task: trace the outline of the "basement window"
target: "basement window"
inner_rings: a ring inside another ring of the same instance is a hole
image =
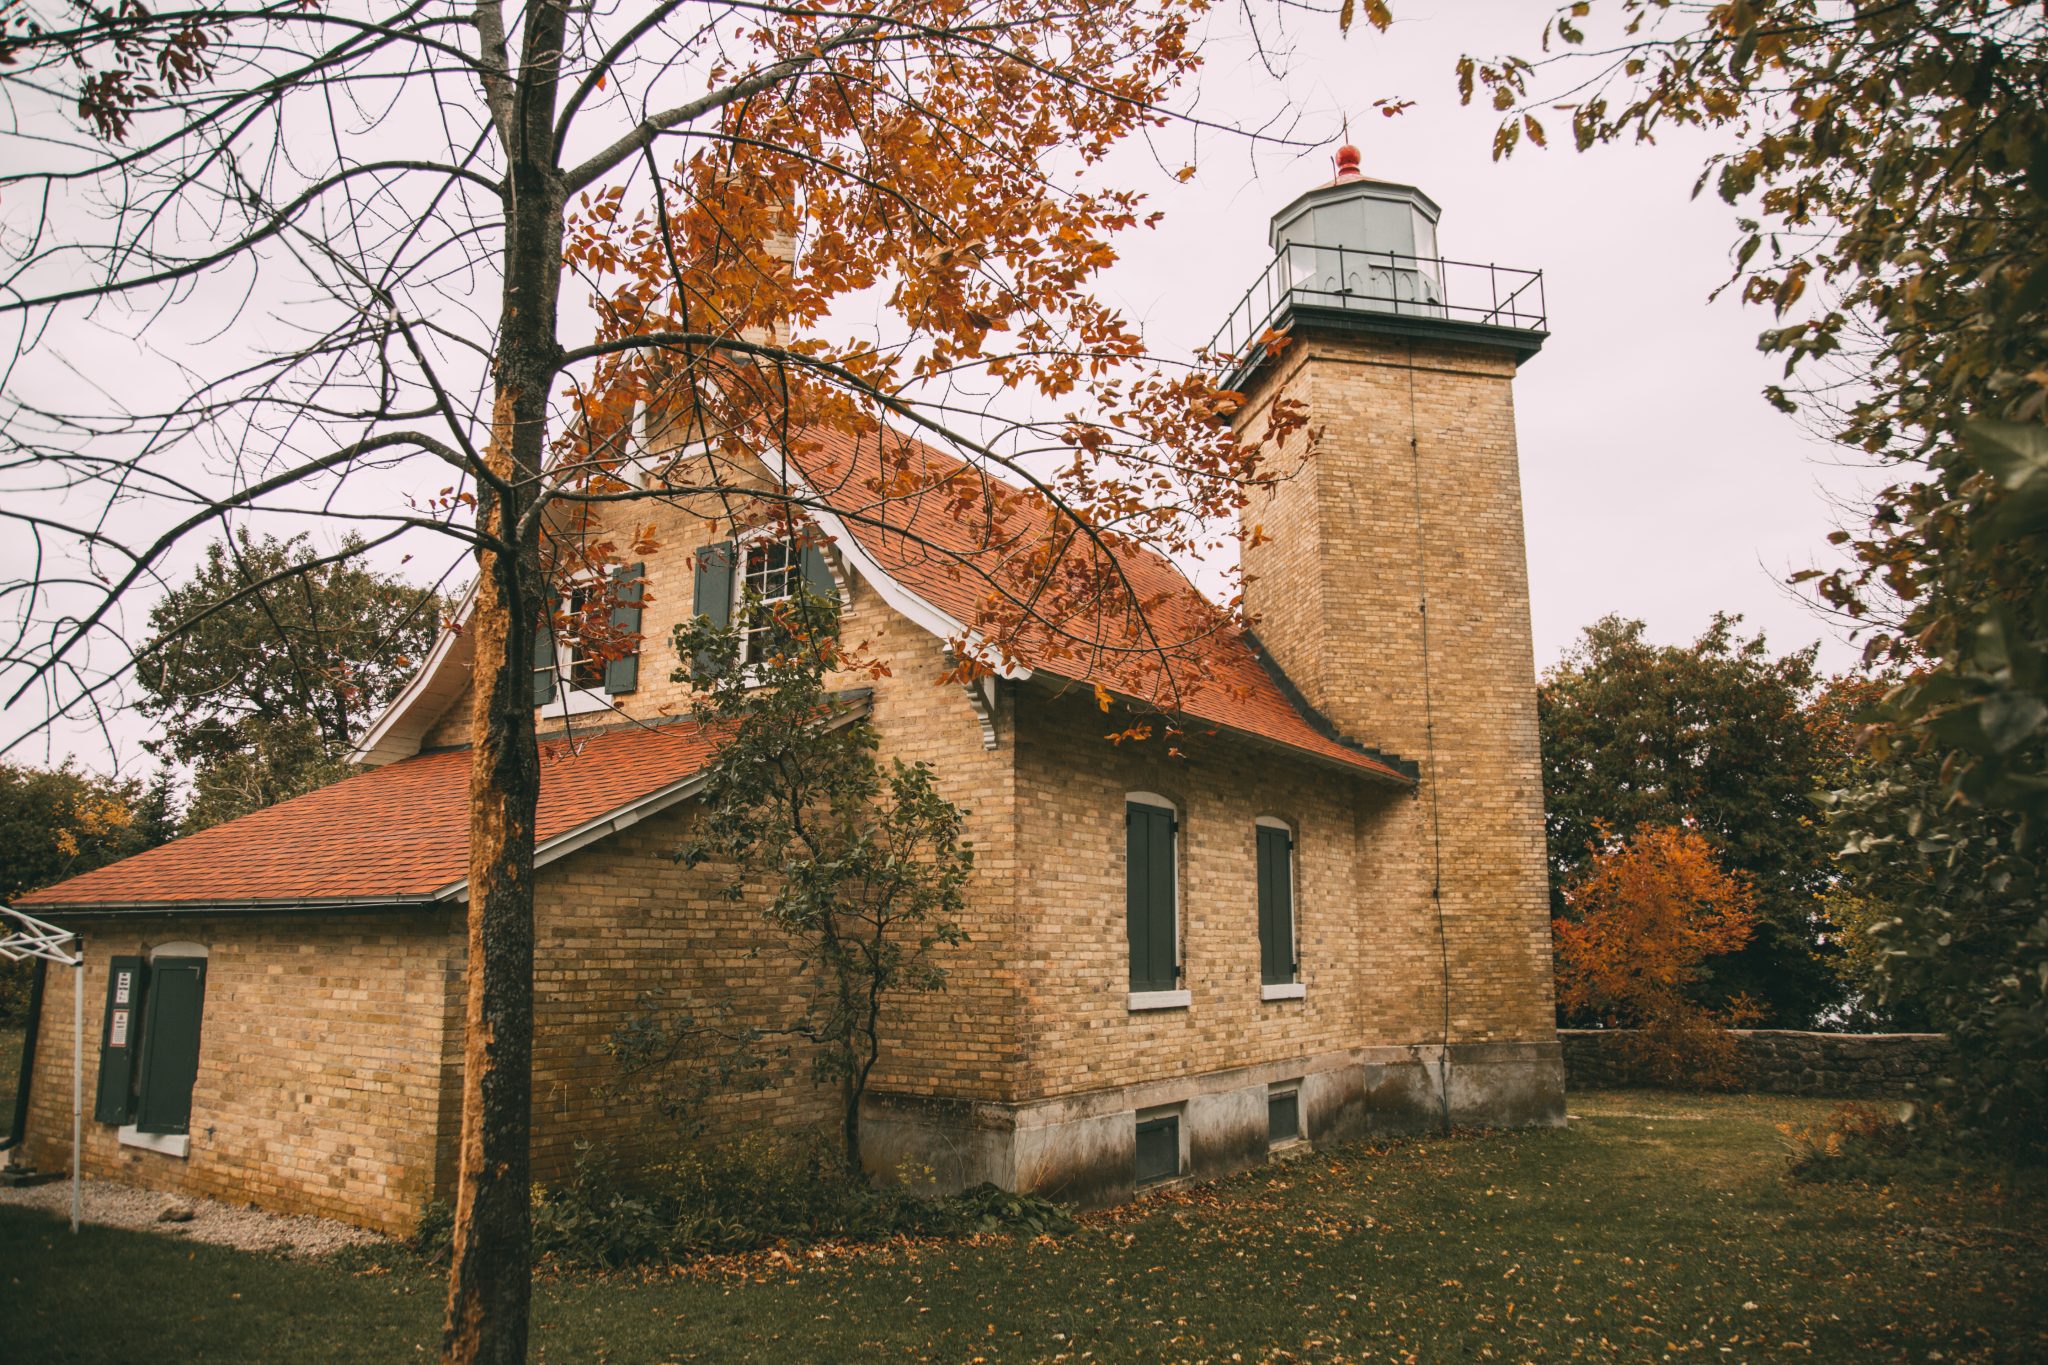
[[[1269,1148],[1278,1148],[1300,1141],[1302,1136],[1299,1102],[1299,1081],[1273,1085],[1268,1093],[1268,1134]]]
[[[1181,1118],[1178,1111],[1152,1114],[1140,1113],[1136,1128],[1136,1182],[1140,1187],[1178,1177],[1182,1173]]]

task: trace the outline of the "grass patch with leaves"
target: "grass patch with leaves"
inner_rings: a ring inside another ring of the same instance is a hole
[[[1088,1217],[1075,1235],[917,1239],[706,1257],[669,1270],[545,1275],[536,1289],[534,1355],[540,1361],[1341,1361],[1544,1360],[1919,1361],[2016,1361],[2048,1358],[2048,1273],[2044,1273],[2044,1191],[1997,1169],[1931,1177],[1907,1162],[1884,1183],[1793,1181],[1778,1124],[1824,1122],[1830,1102],[1629,1093],[1573,1096],[1569,1131],[1482,1134],[1343,1147]],[[74,1240],[51,1218],[0,1208],[0,1358],[66,1362],[136,1357],[385,1361],[436,1348],[442,1285],[427,1267],[294,1263],[185,1245],[164,1237],[90,1229]]]

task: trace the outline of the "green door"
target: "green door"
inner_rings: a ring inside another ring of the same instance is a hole
[[[192,1093],[198,1069],[200,1026],[206,961],[198,958],[161,958],[152,963],[142,1042],[141,1077],[135,1125],[142,1132],[183,1134],[189,1131]]]

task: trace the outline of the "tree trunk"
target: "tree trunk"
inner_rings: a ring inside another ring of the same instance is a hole
[[[843,1123],[842,1130],[845,1158],[849,1174],[854,1180],[863,1178],[859,1117],[862,1087],[850,1076],[843,1082]]]
[[[553,122],[566,15],[562,0],[539,0],[527,10],[513,109],[501,129],[507,141],[506,244],[491,438],[478,491],[478,598],[471,626],[474,642],[465,1070],[452,1260],[442,1356],[447,1365],[508,1365],[526,1360],[531,1282],[530,1156],[534,854],[539,775],[532,696],[536,627],[553,616],[553,597],[543,571],[539,518],[530,514],[540,495],[548,400],[560,351],[557,330],[563,232],[560,179],[554,167]]]

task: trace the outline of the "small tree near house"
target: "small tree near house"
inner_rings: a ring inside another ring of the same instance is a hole
[[[878,761],[876,731],[851,699],[828,688],[832,675],[879,675],[881,667],[840,649],[835,605],[807,591],[768,608],[750,599],[734,627],[718,627],[701,617],[677,629],[674,640],[685,663],[674,675],[699,689],[692,709],[700,722],[728,733],[706,775],[702,819],[681,858],[692,866],[711,862],[731,868],[725,893],[736,902],[766,896],[764,920],[795,953],[807,1000],[801,1018],[755,1032],[792,1034],[814,1045],[814,1075],[841,1088],[843,1150],[850,1173],[861,1172],[859,1107],[881,1055],[884,1013],[902,992],[940,991],[947,977],[937,950],[966,941],[957,921],[974,857],[961,832],[965,812],[939,794],[928,764]]]
[[[1723,869],[1705,838],[1695,830],[1647,824],[1623,840],[1603,830],[1586,869],[1563,891],[1567,915],[1554,921],[1558,1006],[1566,1014],[1593,1014],[1607,1025],[1633,1029],[1626,1051],[1636,1072],[1660,1084],[1716,1087],[1736,1082],[1734,1045],[1724,1029],[1754,1021],[1757,1009],[1745,996],[1712,991],[1712,960],[1741,950],[1756,929],[1755,896],[1746,879]]]

